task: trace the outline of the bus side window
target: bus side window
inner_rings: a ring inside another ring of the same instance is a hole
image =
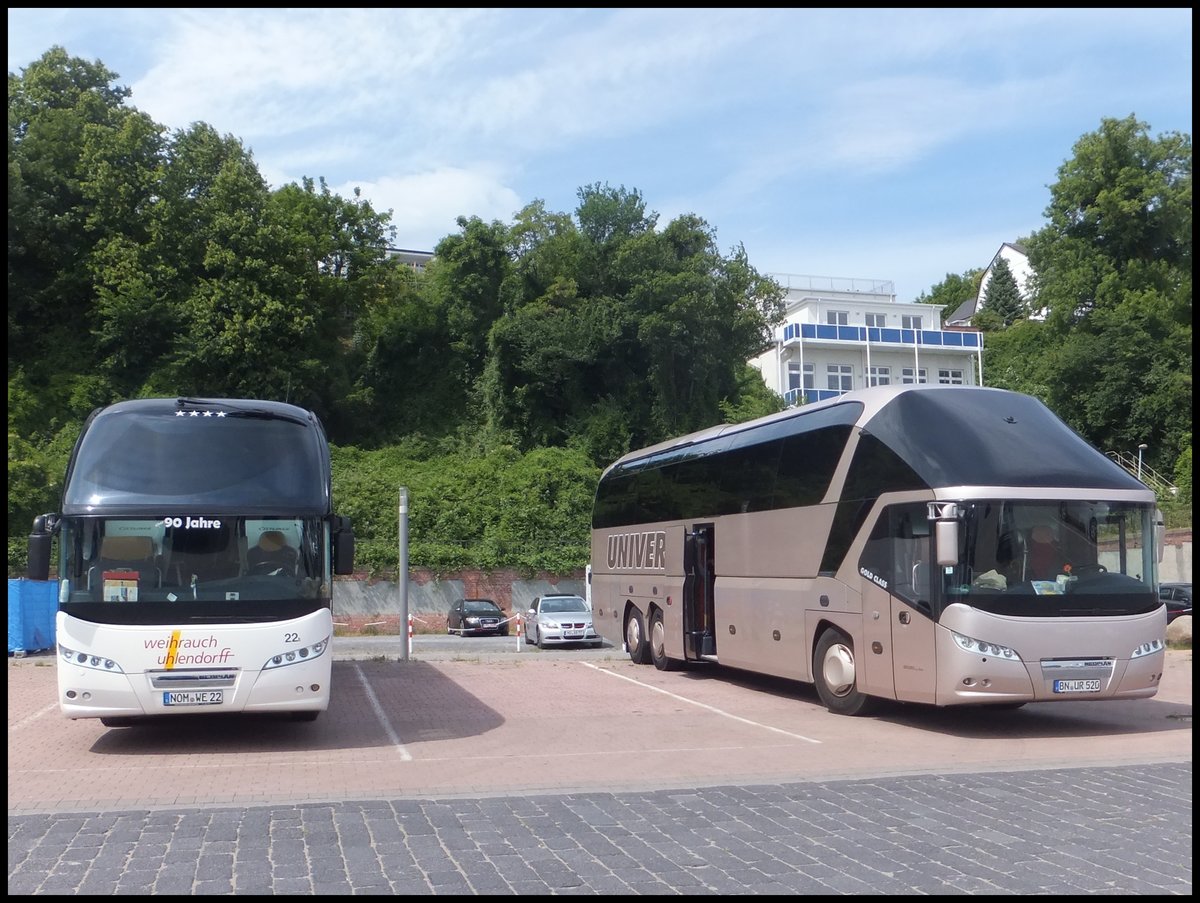
[[[896,578],[896,594],[925,612],[933,610],[930,602],[932,567],[930,556],[930,526],[924,506],[905,506],[894,510],[892,521],[895,525],[893,542],[894,562]]]
[[[925,504],[894,506],[882,512],[865,546],[859,566],[877,580],[882,580],[890,592],[922,611],[931,612],[931,579],[934,571],[930,559],[930,528]]]

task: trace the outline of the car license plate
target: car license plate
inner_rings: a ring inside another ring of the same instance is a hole
[[[563,632],[565,637],[583,637],[583,630],[567,630]]]
[[[214,705],[223,703],[223,690],[208,690],[206,691],[185,691],[163,692],[163,706],[185,706]]]
[[[1098,679],[1077,679],[1073,680],[1055,680],[1053,684],[1053,693],[1086,693],[1099,692],[1101,689],[1101,681]]]

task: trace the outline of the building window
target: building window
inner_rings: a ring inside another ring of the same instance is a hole
[[[787,391],[794,391],[798,390],[805,391],[815,389],[815,377],[814,364],[810,363],[788,362],[788,368]]]
[[[874,327],[881,328],[885,327],[886,321],[886,315],[879,313],[866,313],[866,325],[869,327]]]
[[[827,366],[827,388],[832,391],[847,392],[852,389],[852,367],[848,365],[834,365],[832,364]]]
[[[922,317],[910,315],[902,315],[902,328],[907,329],[918,330],[922,329]]]
[[[927,382],[927,371],[923,368],[904,367],[901,371],[901,384],[923,384]]]
[[[869,367],[869,386],[890,385],[890,367],[873,367]]]
[[[964,371],[960,369],[939,369],[939,384],[945,384],[962,385],[964,381]]]
[[[849,314],[845,311],[827,311],[827,324],[843,326],[848,325]]]

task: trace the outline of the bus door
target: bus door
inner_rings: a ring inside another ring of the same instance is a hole
[[[891,608],[891,626],[894,680],[897,700],[934,703],[936,699],[935,625],[933,619],[932,592],[936,577],[936,564],[934,559],[926,504],[892,508],[893,574]]]
[[[683,607],[685,659],[696,660],[716,654],[714,624],[715,620],[713,593],[715,580],[714,563],[714,524],[694,524],[691,529],[684,531],[684,568]]]

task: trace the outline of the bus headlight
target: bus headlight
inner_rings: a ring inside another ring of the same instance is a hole
[[[1011,648],[997,644],[983,641],[951,631],[952,636],[957,645],[965,651],[1016,661],[1020,661],[1019,655]]]
[[[112,659],[102,656],[76,651],[59,644],[59,655],[64,663],[111,673],[123,673],[123,669]]]
[[[277,654],[268,659],[264,665],[263,670],[279,668],[317,658],[326,651],[329,643],[328,637],[318,642],[298,649],[291,649]]]
[[[1131,660],[1136,659],[1162,651],[1165,647],[1164,641],[1160,639],[1156,639],[1142,644],[1135,648],[1130,656]]]

